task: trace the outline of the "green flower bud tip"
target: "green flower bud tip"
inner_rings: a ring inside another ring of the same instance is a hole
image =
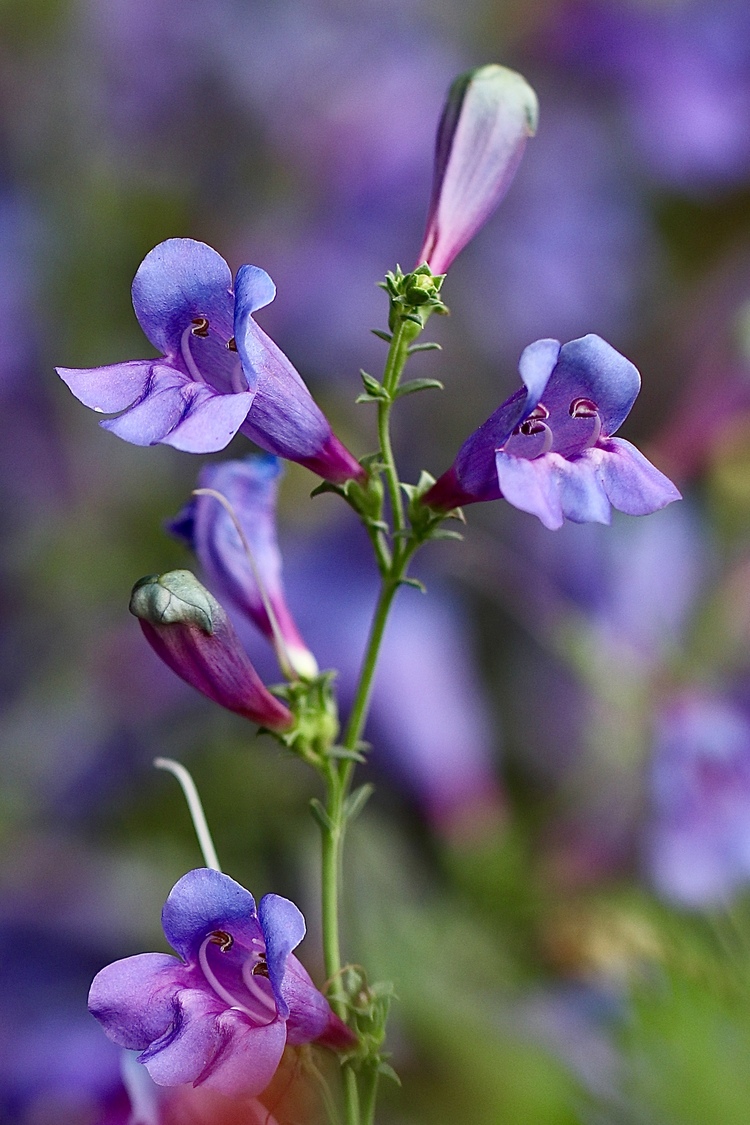
[[[176,570],[160,575],[148,575],[136,583],[132,591],[129,608],[131,613],[154,626],[177,624],[197,625],[209,637],[214,631],[214,619],[221,610],[218,603],[189,570]]]

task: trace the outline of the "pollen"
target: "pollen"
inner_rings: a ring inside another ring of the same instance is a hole
[[[213,944],[218,945],[222,953],[228,952],[232,947],[234,943],[234,939],[232,935],[225,931],[221,930],[216,930],[211,933],[208,940]]]

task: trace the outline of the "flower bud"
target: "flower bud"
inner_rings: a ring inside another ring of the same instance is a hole
[[[272,730],[285,730],[293,723],[289,710],[267,690],[249,660],[224,609],[188,570],[177,570],[161,575],[147,576],[136,583],[131,596],[130,610],[139,620],[145,636],[157,654],[178,676],[223,707]]]
[[[527,139],[536,132],[539,107],[535,93],[522,76],[512,70],[493,64],[470,71],[456,79],[450,89],[438,129],[432,192],[424,242],[418,261],[427,263],[435,274],[443,273],[489,217],[508,190],[523,153]]]

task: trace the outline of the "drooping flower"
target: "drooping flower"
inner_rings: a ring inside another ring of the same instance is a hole
[[[494,64],[481,67],[459,76],[451,86],[438,127],[432,192],[424,241],[417,263],[427,262],[434,274],[444,273],[455,258],[489,217],[508,190],[523,153],[527,139],[536,131],[538,112],[537,96],[522,76],[509,69]]]
[[[226,613],[216,600],[188,570],[178,570],[159,576],[148,576],[137,583],[131,595],[130,610],[139,619],[144,635],[161,659],[181,678],[220,705],[270,729],[282,731],[291,725],[292,717],[287,708],[266,689],[243,648]]]
[[[648,514],[681,497],[676,487],[629,442],[612,436],[626,418],[640,389],[640,376],[634,365],[598,336],[591,334],[561,346],[558,340],[538,340],[523,351],[518,367],[525,387],[511,396],[465,441],[454,462],[425,495],[425,504],[446,511],[463,504],[505,497],[513,506],[536,515],[550,530],[561,527],[566,517],[575,522],[610,522],[612,506],[631,515]]]
[[[291,362],[253,320],[252,314],[273,300],[276,288],[265,270],[249,265],[240,267],[233,286],[229,266],[215,250],[190,238],[171,238],[149,252],[135,275],[132,291],[134,309],[145,334],[162,355],[155,359],[131,361],[92,369],[57,368],[60,375],[78,399],[101,413],[119,413],[101,426],[137,446],[164,443],[188,452],[205,453],[222,450],[239,430],[267,451],[300,463],[327,479],[338,483],[364,475],[361,467],[336,437]]]
[[[292,952],[305,935],[305,921],[294,903],[273,893],[262,897],[257,909],[252,894],[226,875],[206,868],[193,870],[180,879],[169,894],[162,913],[163,932],[178,955],[147,953],[128,957],[105,967],[94,977],[89,996],[89,1009],[115,1044],[140,1052],[139,1058],[158,1085],[200,1084],[229,1095],[260,1093],[272,1079],[287,1043],[292,1045],[317,1041],[332,1047],[350,1047],[355,1037],[337,1017]]]
[[[282,667],[290,665],[297,674],[310,677],[317,673],[317,663],[302,639],[286,602],[281,576],[282,560],[277,544],[275,511],[281,464],[276,457],[252,455],[242,460],[232,460],[203,466],[198,479],[198,489],[210,489],[224,497],[234,515],[214,496],[196,494],[169,525],[172,532],[180,538],[196,553],[208,582],[224,601],[246,614],[275,647]]]

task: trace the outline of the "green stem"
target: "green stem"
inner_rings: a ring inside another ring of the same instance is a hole
[[[379,1077],[378,1068],[372,1067],[362,1076],[361,1083],[361,1115],[362,1125],[374,1125],[377,1094]]]
[[[398,474],[393,453],[390,435],[390,414],[392,407],[392,400],[378,402],[378,431],[392,513],[394,532],[403,533],[406,523],[404,515],[402,497]],[[402,543],[401,535],[394,541],[394,560],[398,559]]]

